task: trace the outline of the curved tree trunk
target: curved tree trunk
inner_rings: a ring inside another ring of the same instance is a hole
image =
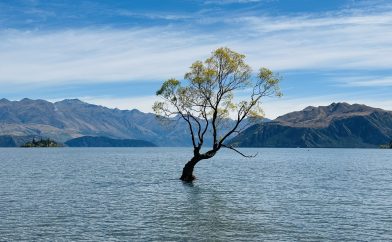
[[[195,166],[201,159],[200,157],[194,156],[190,161],[186,163],[183,169],[182,175],[180,179],[183,181],[188,182],[190,182],[196,179],[197,178],[193,175],[193,171]]]

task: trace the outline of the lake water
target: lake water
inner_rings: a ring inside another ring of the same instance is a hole
[[[167,241],[200,240],[226,241],[231,240],[254,241],[291,241],[300,240],[309,241],[342,240],[359,241],[392,240],[392,150],[364,149],[242,149],[247,153],[258,153],[257,158],[247,159],[229,151],[224,151],[212,159],[201,161],[194,172],[198,178],[193,185],[185,184],[178,180],[183,166],[192,153],[190,148],[53,148],[49,149],[0,149],[0,241],[28,240],[65,241],[71,240],[100,241],[138,241],[163,240]]]

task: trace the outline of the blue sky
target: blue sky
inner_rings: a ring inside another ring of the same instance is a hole
[[[193,61],[206,58],[214,48],[225,46],[247,55],[247,60],[254,70],[264,66],[280,73],[284,78],[282,83],[283,97],[279,99],[266,99],[264,107],[266,116],[271,118],[310,106],[327,105],[333,102],[361,103],[392,110],[392,2],[385,0],[200,0],[126,0],[76,1],[54,0],[0,0],[0,97],[17,100],[27,97],[37,99],[59,100],[67,98],[78,98],[85,101],[111,107],[148,111],[156,98],[154,94],[163,80],[173,77],[181,79]]]

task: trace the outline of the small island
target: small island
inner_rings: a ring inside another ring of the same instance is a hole
[[[41,139],[37,141],[34,137],[33,140],[22,145],[21,147],[27,148],[34,147],[62,147],[62,145],[53,140],[49,139]]]
[[[380,146],[380,148],[387,149],[392,149],[392,140],[389,144],[385,144]]]

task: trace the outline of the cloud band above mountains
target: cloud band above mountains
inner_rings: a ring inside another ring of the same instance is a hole
[[[126,28],[122,29],[97,27],[50,30],[1,30],[0,35],[0,74],[0,83],[39,83],[43,85],[53,85],[72,82],[96,82],[158,80],[174,77],[180,78],[194,60],[205,58],[215,47],[226,46],[246,54],[253,68],[265,66],[278,71],[302,69],[306,70],[335,69],[389,69],[392,65],[392,30],[392,12],[384,12],[373,14],[355,13],[318,16],[292,16],[270,17],[244,16],[230,19],[217,17],[212,19],[222,27],[207,31],[197,28],[188,28],[189,23],[176,26],[161,26],[141,28]]]

